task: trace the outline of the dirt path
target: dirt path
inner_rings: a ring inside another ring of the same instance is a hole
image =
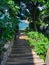
[[[28,46],[28,42],[27,41],[28,37],[21,32],[20,31],[19,35],[17,35],[14,45],[12,49],[12,51],[6,63],[6,65],[44,65],[43,59],[42,61],[39,57],[40,56],[37,56],[35,52]]]

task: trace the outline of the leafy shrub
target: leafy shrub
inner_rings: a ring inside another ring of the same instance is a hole
[[[12,39],[13,37],[14,32],[19,30],[17,29],[18,27],[18,21],[17,23],[18,19],[17,19],[15,23],[14,21],[14,17],[12,22],[12,19],[10,22],[10,18],[8,22],[5,17],[4,19],[0,19],[0,39],[7,40],[7,41]],[[7,19],[8,19],[8,18],[7,17]],[[16,29],[15,30],[15,28],[16,28]]]
[[[17,18],[14,18],[14,16],[10,16],[10,14],[9,14],[9,17],[7,15],[5,16],[5,14],[4,14],[4,17],[3,17],[3,13],[2,14],[0,13],[1,16],[0,16],[0,53],[2,53],[2,51],[5,51],[5,49],[4,48],[2,48],[4,45],[2,45],[4,42],[10,41],[13,38],[14,35],[16,35],[14,33],[18,31],[18,23],[20,22],[18,20]],[[3,41],[3,43],[1,43],[1,41]],[[9,13],[9,12],[8,12]],[[3,18],[2,17],[3,17]]]
[[[15,33],[15,30],[17,32],[18,31],[18,19],[17,19],[17,16],[19,11],[19,7],[17,5],[16,6],[13,0],[3,0],[3,2],[0,0],[0,55],[2,53],[2,51],[5,51],[5,49],[3,48],[4,45],[3,45],[3,43],[5,44],[7,41],[10,41],[13,37],[15,34],[14,33]],[[1,43],[1,41],[3,41],[3,43]],[[5,41],[6,41],[6,42]],[[4,42],[5,42],[5,43]]]
[[[29,44],[33,49],[34,47],[34,49],[38,55],[41,55],[39,56],[45,60],[47,50],[49,41],[48,40],[42,33],[34,32],[30,32],[26,34],[29,35],[27,36],[31,38],[29,40]]]
[[[15,21],[17,22],[14,22],[14,18],[12,22],[12,20],[10,21],[11,20],[7,18],[4,18],[5,19],[0,19],[0,50],[0,54],[6,50],[7,49],[3,48],[4,45],[3,44],[5,42],[6,40],[6,42],[11,40],[15,34],[14,33],[18,31],[18,21],[17,23],[18,20]],[[4,42],[2,43],[1,42],[2,40]],[[6,19],[7,19],[9,20],[7,21]]]

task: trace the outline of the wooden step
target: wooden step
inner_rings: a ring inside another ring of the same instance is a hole
[[[7,63],[6,61],[6,65],[45,65],[44,61],[40,59],[38,55],[34,52],[35,51],[31,49],[28,45],[27,41],[23,39],[19,39],[19,37],[23,36],[20,34],[20,36],[19,34],[17,40],[15,40],[15,42],[10,55],[8,58]],[[26,35],[22,35],[24,36]]]
[[[47,65],[43,63],[9,63],[11,64],[7,63],[6,65]]]

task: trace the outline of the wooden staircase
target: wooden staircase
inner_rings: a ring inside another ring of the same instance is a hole
[[[14,45],[12,49],[12,51],[9,57],[8,58],[8,59],[5,65],[46,65],[43,60],[40,59],[38,55],[37,57],[37,55],[28,45],[28,43],[25,37],[24,38],[25,35],[20,33],[16,38]],[[21,38],[23,35],[24,39],[22,37],[20,40],[20,36]]]

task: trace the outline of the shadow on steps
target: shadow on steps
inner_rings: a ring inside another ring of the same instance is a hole
[[[13,46],[12,51],[6,63],[6,65],[47,65],[45,64],[44,63],[34,52],[34,50],[32,54],[32,49],[30,48],[26,39],[25,37],[25,39],[19,38],[23,36],[24,38],[25,34],[24,36],[23,32],[20,31],[18,35],[16,36],[15,37],[14,45]]]

